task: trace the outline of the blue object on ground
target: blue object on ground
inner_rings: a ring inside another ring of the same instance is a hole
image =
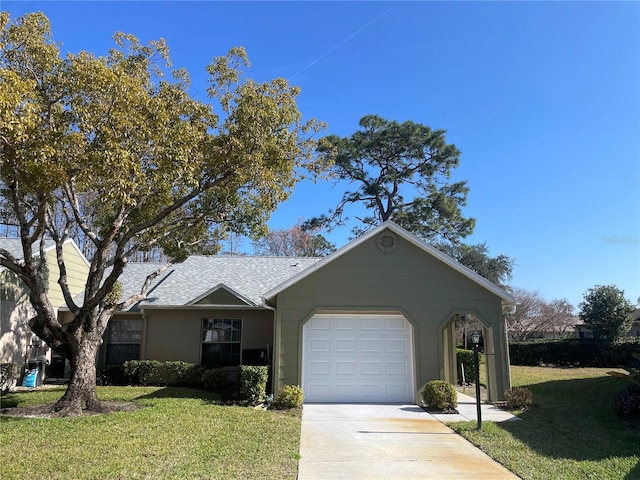
[[[38,369],[32,369],[34,370],[29,370],[25,376],[23,382],[23,386],[28,388],[32,388],[36,387],[38,373]]]

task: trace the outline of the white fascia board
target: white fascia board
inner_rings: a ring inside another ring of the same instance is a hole
[[[142,307],[137,311],[142,312],[149,310],[269,310],[273,312],[274,308],[268,305],[155,305],[151,306],[146,306]]]

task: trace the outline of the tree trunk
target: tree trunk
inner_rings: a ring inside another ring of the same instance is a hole
[[[70,381],[66,393],[55,403],[54,410],[65,416],[72,416],[81,415],[83,409],[95,411],[103,411],[103,404],[97,399],[96,384],[96,356],[100,342],[100,338],[90,334],[82,333],[79,342],[72,346],[70,359],[71,373]]]

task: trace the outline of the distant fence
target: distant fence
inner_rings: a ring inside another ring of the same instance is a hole
[[[556,340],[546,339],[517,342],[513,342],[509,344],[511,365],[538,366],[547,365],[563,367],[602,367],[637,366],[637,361],[632,357],[632,352],[640,352],[640,338],[631,338],[613,343],[595,339],[580,339],[576,338]]]

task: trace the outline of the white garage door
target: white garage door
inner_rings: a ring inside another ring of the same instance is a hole
[[[401,315],[346,315],[316,314],[303,326],[302,385],[306,402],[414,403],[412,332],[410,323]]]

